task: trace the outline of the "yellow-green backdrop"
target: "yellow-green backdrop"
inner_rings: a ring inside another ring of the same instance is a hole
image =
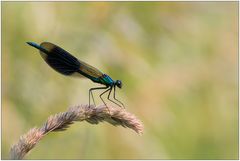
[[[237,85],[238,6],[238,2],[2,2],[2,159],[8,159],[10,147],[18,141],[19,137],[33,127],[42,125],[48,116],[55,113],[65,111],[69,106],[88,103],[88,89],[97,85],[87,79],[68,78],[57,73],[46,64],[35,49],[29,46],[24,42],[31,41],[38,43],[48,41],[56,44],[67,50],[78,58],[96,67],[113,78],[123,80],[123,89],[117,91],[117,97],[124,102],[127,110],[138,116],[144,124],[145,130],[143,136],[138,136],[134,131],[104,123],[95,126],[84,122],[72,125],[67,131],[52,133],[45,137],[37,145],[26,157],[26,159],[238,159],[238,100]],[[96,91],[95,98],[99,105],[101,102]]]

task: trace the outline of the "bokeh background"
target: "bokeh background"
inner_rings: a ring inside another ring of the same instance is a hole
[[[66,132],[52,133],[47,136],[27,155],[26,159],[238,159],[238,86],[237,82],[238,8],[238,2],[2,2],[2,159],[8,159],[10,147],[18,141],[19,137],[33,127],[42,125],[48,116],[55,113],[65,111],[69,106],[88,103],[88,88],[99,86],[86,79],[68,78],[57,73],[48,66],[39,55],[37,50],[29,46],[24,42],[31,41],[38,43],[45,41],[52,42],[62,47],[80,59],[96,67],[109,75],[114,79],[120,79],[123,83],[123,89],[117,91],[117,96],[125,105],[127,110],[135,114],[144,123],[145,129],[143,136],[138,136],[134,131],[120,127],[114,127],[107,123],[103,123],[95,126],[84,122],[74,124]],[[95,92],[95,98],[99,105],[100,101],[97,95],[101,92]]]

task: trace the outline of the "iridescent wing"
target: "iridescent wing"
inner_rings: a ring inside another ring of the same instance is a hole
[[[48,42],[44,42],[39,45],[47,51],[47,53],[44,52],[40,50],[40,53],[43,58],[53,69],[62,74],[70,76],[85,77],[92,78],[90,77],[97,78],[98,78],[102,76],[103,74],[102,72],[88,64],[80,60],[79,60],[63,49],[56,45]]]
[[[98,78],[103,76],[103,73],[96,68],[80,60],[77,60],[81,63],[80,64],[79,70],[88,75],[95,78]]]
[[[56,71],[64,75],[68,75],[68,76],[72,75],[77,72],[78,68],[80,67],[80,63],[79,62],[76,58],[66,51],[59,47],[51,43],[47,42],[44,42],[40,44],[41,49],[42,48],[46,50],[44,51],[39,50],[42,57],[46,62],[49,66],[50,66]],[[82,75],[79,76],[82,77]]]

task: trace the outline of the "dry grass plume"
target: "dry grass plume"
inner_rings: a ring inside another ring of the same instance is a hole
[[[28,131],[25,135],[21,136],[19,140],[16,144],[11,147],[10,154],[10,159],[23,159],[26,154],[46,135],[50,132],[57,131],[63,131],[67,129],[72,124],[76,121],[86,121],[92,124],[97,124],[100,122],[104,121],[116,126],[121,125],[119,126],[127,127],[133,130],[139,134],[143,133],[143,125],[140,120],[139,120],[132,114],[121,108],[117,108],[109,107],[109,112],[106,107],[102,105],[97,107],[85,105],[81,105],[73,107],[69,108],[66,112],[59,113],[54,115],[51,115],[43,125],[42,127],[38,128],[33,128]]]

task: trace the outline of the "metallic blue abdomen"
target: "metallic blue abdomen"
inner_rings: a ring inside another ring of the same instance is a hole
[[[110,86],[114,84],[114,80],[113,82],[112,78],[105,74],[103,74],[103,75],[100,79],[100,83],[106,85]]]

